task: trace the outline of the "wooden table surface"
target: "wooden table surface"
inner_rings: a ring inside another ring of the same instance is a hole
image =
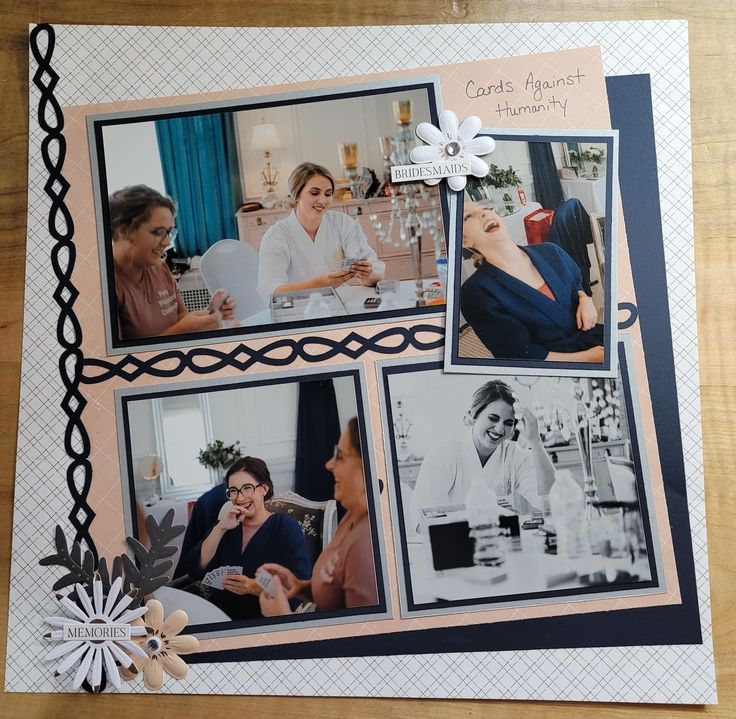
[[[690,34],[698,315],[712,610],[720,705],[708,708],[632,705],[368,699],[197,697],[152,695],[116,696],[0,694],[0,717],[85,717],[108,715],[132,717],[141,712],[157,716],[246,714],[250,717],[277,716],[283,719],[314,717],[420,717],[450,719],[458,717],[611,717],[736,716],[736,584],[729,516],[736,516],[736,493],[730,487],[729,469],[736,464],[733,424],[736,420],[736,282],[735,222],[720,220],[730,209],[729,193],[736,183],[736,123],[733,116],[736,68],[736,3],[732,0],[477,0],[342,0],[249,2],[176,0],[157,4],[142,0],[31,2],[0,0],[1,113],[0,178],[0,308],[0,395],[2,411],[0,443],[0,686],[4,686],[4,676],[12,507],[22,329],[27,165],[28,67],[28,23],[60,23],[182,25],[335,25],[607,20],[688,18]]]

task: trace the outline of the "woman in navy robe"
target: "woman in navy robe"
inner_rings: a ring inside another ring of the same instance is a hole
[[[502,219],[492,210],[475,203],[466,203],[463,219],[463,247],[474,252],[477,270],[462,286],[460,292],[461,311],[480,339],[496,358],[510,359],[602,363],[604,358],[603,346],[604,338],[603,325],[597,323],[597,311],[590,296],[584,291],[581,270],[564,250],[550,242],[520,248],[511,239]]]
[[[273,495],[273,485],[268,468],[263,460],[252,457],[245,457],[236,461],[226,473],[224,501],[217,517],[206,536],[192,546],[180,561],[179,568],[193,579],[202,579],[207,572],[223,567],[233,566],[242,568],[242,574],[232,574],[223,578],[223,589],[211,589],[210,600],[234,620],[262,617],[258,596],[261,591],[254,578],[257,569],[264,563],[275,562],[287,567],[300,579],[311,578],[312,565],[307,544],[299,523],[287,515],[272,513],[264,505]]]

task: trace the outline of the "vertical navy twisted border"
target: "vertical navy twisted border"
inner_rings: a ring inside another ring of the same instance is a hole
[[[50,65],[55,45],[55,31],[49,24],[39,24],[32,29],[29,40],[31,53],[37,64],[37,69],[33,76],[33,83],[41,93],[37,111],[37,122],[45,134],[41,144],[41,157],[48,173],[44,189],[51,202],[48,219],[48,231],[55,242],[50,253],[52,266],[59,283],[52,294],[60,310],[56,326],[57,340],[62,349],[58,359],[59,372],[65,391],[61,406],[68,419],[64,435],[64,448],[71,460],[66,470],[66,482],[74,504],[68,517],[76,531],[74,541],[84,542],[97,560],[97,551],[88,529],[96,515],[87,502],[92,478],[92,468],[89,460],[90,440],[81,418],[86,401],[79,390],[84,361],[81,349],[82,333],[73,305],[79,294],[71,281],[76,255],[73,219],[64,201],[70,185],[61,173],[66,153],[66,142],[63,134],[64,116],[53,92],[60,78]],[[53,146],[57,147],[56,160],[52,155]],[[82,479],[81,491],[77,487],[77,479]],[[64,228],[58,229],[59,220],[63,220]],[[78,451],[75,444],[82,445]]]

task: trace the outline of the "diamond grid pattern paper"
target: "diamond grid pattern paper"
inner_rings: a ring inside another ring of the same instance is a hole
[[[638,647],[457,654],[192,665],[187,681],[164,684],[165,692],[490,698],[595,701],[708,703],[716,701],[708,586],[694,285],[687,26],[683,21],[554,24],[411,26],[352,28],[210,28],[58,26],[52,64],[61,79],[54,93],[62,106],[152,98],[295,82],[600,45],[607,75],[651,73],[669,297],[695,562],[704,642],[701,646]],[[57,283],[49,261],[48,202],[43,187],[47,174],[40,157],[41,129],[37,126],[38,90],[30,83],[29,194],[25,318],[9,616],[7,689],[18,691],[63,691],[69,688],[42,663],[41,618],[56,609],[49,590],[56,576],[37,565],[38,558],[52,552],[52,526],[60,522],[70,537],[74,533],[67,520],[72,503],[61,477],[59,490],[37,503],[29,489],[69,464],[62,445],[66,416],[59,405],[64,393],[57,366],[59,348],[55,340],[58,309],[50,293]]]

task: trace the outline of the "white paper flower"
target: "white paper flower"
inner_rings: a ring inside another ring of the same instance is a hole
[[[45,635],[46,640],[61,642],[44,656],[44,661],[61,659],[56,669],[57,674],[68,672],[77,666],[72,688],[78,689],[87,677],[94,691],[100,691],[103,661],[108,678],[117,689],[122,685],[116,660],[126,668],[134,665],[130,655],[147,657],[145,651],[133,641],[121,639],[65,640],[63,636],[64,625],[104,624],[130,624],[148,611],[146,607],[125,611],[136,596],[136,590],[119,597],[123,578],[118,578],[112,583],[106,599],[99,574],[94,575],[92,600],[88,597],[85,588],[76,583],[75,587],[80,606],[61,594],[56,595],[61,607],[73,616],[56,616],[44,617],[53,630]],[[142,636],[146,634],[145,627],[131,626],[131,636]]]
[[[484,177],[489,171],[489,165],[477,156],[491,153],[495,146],[494,140],[486,136],[475,137],[483,124],[478,116],[469,116],[458,126],[458,118],[452,110],[444,110],[439,117],[439,129],[430,123],[421,123],[417,126],[416,135],[428,145],[412,149],[410,156],[411,161],[416,164],[422,164],[439,161],[470,160],[471,174],[477,177]],[[462,191],[466,184],[466,177],[462,175],[447,178],[450,188],[456,191]],[[426,184],[434,185],[439,183],[439,179],[425,180]]]
[[[186,678],[189,666],[178,656],[195,652],[199,650],[199,640],[191,635],[178,636],[188,622],[188,615],[182,610],[175,610],[164,621],[163,606],[158,600],[152,599],[147,602],[148,612],[145,619],[144,633],[140,642],[145,651],[144,658],[137,654],[133,659],[136,669],[143,672],[144,684],[148,690],[157,691],[163,686],[164,672],[179,680]],[[121,670],[124,679],[134,678],[130,671]]]

